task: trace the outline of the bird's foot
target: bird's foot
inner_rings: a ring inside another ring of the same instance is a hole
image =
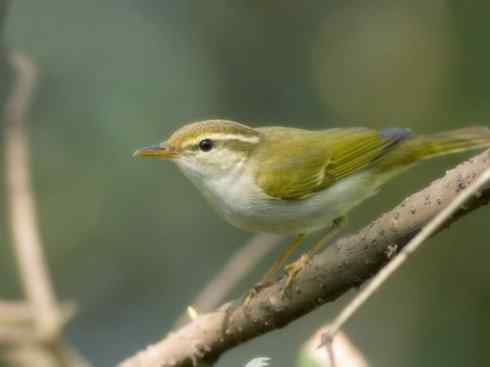
[[[251,301],[262,289],[266,288],[272,284],[272,281],[266,280],[264,280],[254,285],[248,292],[244,299],[243,304],[244,307],[248,307]]]
[[[294,282],[299,274],[308,264],[311,260],[311,254],[305,253],[297,260],[292,263],[288,264],[285,268],[285,270],[288,276],[286,283],[282,291],[281,296],[285,296],[286,294],[291,288]]]

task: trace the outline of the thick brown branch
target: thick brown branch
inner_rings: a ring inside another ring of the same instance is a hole
[[[334,300],[352,288],[358,286],[373,275],[429,221],[455,198],[459,192],[472,182],[484,171],[490,167],[490,151],[487,151],[455,168],[426,188],[404,200],[401,204],[372,223],[356,234],[340,239],[316,256],[308,267],[301,272],[289,297],[281,298],[281,292],[284,285],[284,279],[280,279],[270,287],[262,290],[251,302],[247,308],[241,305],[228,304],[223,306],[217,311],[203,315],[176,332],[171,333],[163,340],[122,363],[119,367],[170,367],[191,366],[194,362],[204,360],[211,361],[217,358],[225,351],[248,340],[270,331],[284,326],[321,305]],[[452,218],[451,222],[489,202],[490,198],[490,188],[486,187],[480,194],[472,200]]]

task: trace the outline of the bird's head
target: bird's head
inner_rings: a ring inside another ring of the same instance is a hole
[[[177,130],[165,141],[161,144],[140,149],[135,152],[133,156],[154,157],[173,160],[185,173],[205,179],[218,177],[224,175],[249,157],[261,139],[260,133],[252,128],[236,122],[225,120],[209,120],[189,124]]]

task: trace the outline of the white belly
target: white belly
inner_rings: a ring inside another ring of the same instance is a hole
[[[365,171],[340,181],[331,187],[302,200],[279,200],[271,198],[257,188],[251,176],[239,174],[208,182],[191,179],[201,190],[216,210],[222,214],[224,218],[232,224],[244,230],[255,232],[290,234],[310,233],[329,227],[334,219],[344,215],[351,209],[370,196],[376,193],[376,185],[372,179],[371,171]]]

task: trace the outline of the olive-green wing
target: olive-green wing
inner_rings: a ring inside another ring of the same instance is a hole
[[[362,128],[336,129],[312,132],[306,130],[271,127],[260,129],[265,132],[264,137],[268,141],[256,151],[257,167],[256,182],[266,194],[274,198],[289,200],[298,200],[306,198],[315,193],[329,187],[337,181],[367,167],[389,151],[396,145],[410,135],[409,129],[388,129],[380,131]],[[282,156],[280,160],[276,158]]]

